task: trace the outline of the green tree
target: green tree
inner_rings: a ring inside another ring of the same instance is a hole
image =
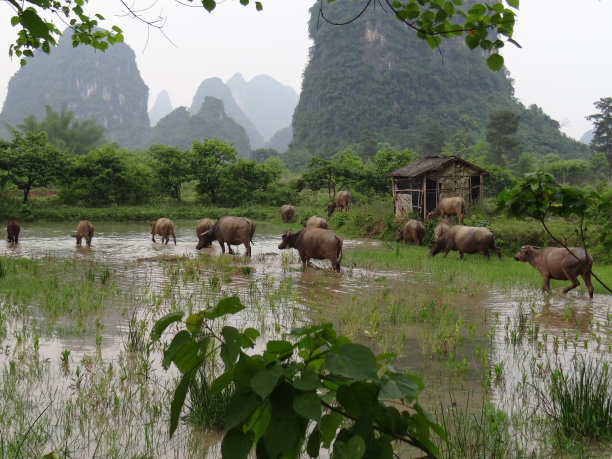
[[[49,142],[66,152],[70,154],[85,154],[96,148],[99,148],[104,142],[104,127],[95,124],[94,119],[79,120],[75,120],[73,111],[68,111],[64,105],[59,113],[54,111],[49,105],[45,105],[46,115],[44,119],[38,122],[35,116],[31,115],[25,118],[22,123],[17,125],[18,129],[24,132],[46,132]]]
[[[139,158],[127,150],[120,150],[110,146],[106,146],[87,154],[73,157],[62,184],[60,195],[63,200],[72,204],[86,205],[139,204],[147,202],[153,194],[153,171]]]
[[[590,143],[590,148],[596,152],[600,152],[604,154],[608,160],[610,167],[612,167],[612,98],[610,97],[600,99],[594,103],[599,112],[586,117],[586,119],[593,122],[594,126],[594,136]]]
[[[359,145],[359,153],[362,160],[365,161],[374,157],[378,150],[378,144],[376,140],[375,135],[369,130],[363,130],[361,134],[361,141]]]
[[[430,123],[423,133],[421,139],[421,152],[422,156],[435,156],[440,154],[444,145],[446,136],[439,123]]]
[[[418,159],[418,155],[414,151],[407,149],[398,151],[385,144],[376,154],[371,162],[366,163],[365,170],[364,181],[359,188],[360,192],[374,191],[378,193],[389,193],[391,189],[391,182],[388,176],[389,173],[413,162]]]
[[[221,185],[223,170],[236,161],[236,151],[234,147],[230,146],[216,138],[212,139],[205,139],[201,142],[197,141],[193,141],[191,155],[191,167],[193,171],[195,180],[198,180],[197,191],[201,196],[207,196],[213,204],[217,204],[219,189]]]
[[[504,61],[497,51],[505,45],[503,39],[516,44],[512,38],[515,19],[515,10],[519,5],[519,0],[508,0],[491,5],[484,1],[453,0],[453,2],[437,0],[400,0],[388,4],[390,14],[402,21],[433,49],[437,49],[443,38],[463,37],[467,46],[471,49],[480,48],[488,52],[487,65],[494,70],[501,70]],[[57,38],[62,34],[53,21],[58,20],[63,24],[68,23],[73,30],[73,46],[84,44],[103,51],[114,43],[123,41],[123,35],[120,28],[113,26],[108,30],[101,29],[99,21],[104,20],[103,16],[97,13],[86,14],[84,7],[89,0],[55,0],[7,0],[6,3],[13,8],[15,14],[11,19],[11,26],[19,28],[16,41],[10,45],[9,54],[21,57],[21,65],[26,64],[25,57],[32,57],[34,49],[40,49],[46,53],[50,52],[51,47],[57,45]],[[124,2],[120,3],[131,16],[149,23],[151,27],[163,28],[163,21],[158,17],[149,20],[143,16],[145,10],[134,9]],[[214,0],[202,0],[202,7],[211,13],[218,3]],[[240,0],[243,5],[254,4],[257,10],[263,10],[263,1]],[[375,8],[376,2],[368,2],[366,7]],[[330,4],[336,0],[326,0]],[[326,20],[325,14],[320,15]]]
[[[23,192],[23,202],[26,203],[30,192],[33,187],[48,186],[55,183],[62,175],[67,162],[67,156],[60,150],[48,142],[46,133],[21,132],[13,130],[13,139],[11,143],[5,142],[0,149],[0,166],[6,175],[6,179],[13,183],[17,188]]]
[[[259,163],[261,163],[272,157],[279,157],[280,153],[274,149],[265,149],[257,149],[251,152],[251,158]]]
[[[153,159],[152,166],[158,180],[160,194],[166,194],[180,201],[181,197],[180,192],[182,184],[191,180],[193,176],[190,158],[187,152],[171,147],[158,144],[150,146],[149,151]]]
[[[493,113],[487,126],[486,139],[489,146],[488,151],[488,158],[491,163],[501,166],[507,166],[509,163],[516,164],[520,153],[520,143],[516,138],[516,134],[520,117],[520,115],[511,110],[502,110]]]
[[[302,179],[311,189],[316,190],[326,187],[330,196],[335,194],[339,186],[345,189],[350,187],[358,183],[362,180],[365,169],[360,157],[354,153],[353,149],[347,148],[333,155],[331,159],[323,159],[319,157],[312,157],[309,162],[306,171],[302,175]]]

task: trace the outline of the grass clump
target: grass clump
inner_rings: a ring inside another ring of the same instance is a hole
[[[568,370],[557,369],[551,373],[550,395],[551,401],[550,413],[555,422],[558,432],[568,438],[581,441],[586,439],[598,442],[612,443],[612,375],[609,368],[609,364],[590,361],[581,360]]]
[[[204,371],[200,370],[189,386],[190,401],[189,408],[189,412],[186,416],[186,419],[193,424],[204,427],[217,428],[222,429],[225,424],[225,420],[229,404],[233,397],[235,390],[233,386],[229,386],[220,392],[211,392],[208,378]]]

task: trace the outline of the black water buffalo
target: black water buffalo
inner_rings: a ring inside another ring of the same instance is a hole
[[[409,242],[417,243],[418,245],[422,245],[422,241],[425,235],[426,229],[422,222],[418,221],[419,220],[409,219],[402,228],[399,228],[397,233],[396,242],[399,242],[403,240],[406,244]]]
[[[199,236],[203,233],[209,230],[214,226],[215,222],[214,220],[208,218],[204,218],[204,219],[199,220],[196,225],[196,235],[199,240]],[[211,243],[206,247],[211,247],[212,243]]]
[[[162,244],[168,244],[170,235],[173,237],[174,245],[176,245],[176,238],[174,230],[174,224],[170,219],[166,218],[160,218],[156,221],[151,223],[151,227],[152,241],[155,242],[155,235],[159,235],[162,236]]]
[[[287,204],[282,206],[280,210],[280,214],[282,218],[284,223],[287,223],[292,221],[294,217],[295,210],[293,206]]]
[[[83,220],[78,223],[76,234],[71,235],[76,238],[76,245],[80,246],[83,238],[85,238],[86,244],[89,248],[91,246],[91,242],[94,234],[94,227],[89,220]]]
[[[7,223],[8,242],[11,243],[17,244],[18,242],[19,235],[20,231],[20,226],[19,222],[15,219],[10,219]]]
[[[335,196],[333,200],[328,205],[328,216],[332,216],[331,215],[337,207],[340,213],[344,208],[347,212],[350,208],[350,205],[352,200],[352,196],[351,192],[347,191],[338,191]]]
[[[450,197],[440,199],[435,209],[428,213],[427,219],[432,219],[437,216],[444,218],[446,216],[457,215],[460,225],[462,224],[463,216],[465,212],[465,200],[461,197]]]
[[[328,229],[328,224],[326,220],[326,219],[319,217],[315,216],[311,216],[307,221],[302,222],[302,226],[305,227],[313,227],[317,228]]]
[[[562,290],[564,294],[580,285],[577,276],[580,275],[583,279],[590,295],[592,299],[594,288],[591,281],[591,272],[593,261],[592,257],[582,248],[552,248],[541,248],[527,245],[522,247],[514,256],[515,260],[529,263],[541,273],[544,279],[542,290],[546,292],[550,292],[550,279],[561,280],[569,280],[571,285]]]
[[[489,259],[491,250],[495,251],[501,260],[501,252],[495,243],[494,234],[490,229],[482,227],[474,227],[459,225],[450,227],[436,242],[432,241],[429,254],[433,256],[440,252],[445,252],[445,258],[450,250],[459,251],[461,260],[464,253],[481,253]]]
[[[196,249],[198,250],[209,245],[212,241],[217,240],[221,247],[223,253],[225,253],[225,243],[227,243],[229,253],[234,254],[230,245],[235,245],[244,244],[247,256],[251,257],[251,248],[252,238],[256,228],[256,224],[246,217],[224,216],[217,221],[212,228],[199,235],[199,240]]]
[[[310,227],[306,227],[295,233],[288,231],[282,235],[282,240],[278,247],[279,249],[294,248],[298,250],[304,269],[310,264],[309,259],[315,259],[320,260],[325,259],[329,259],[334,270],[340,272],[340,263],[342,256],[342,252],[343,240],[336,235],[333,231],[325,229]]]

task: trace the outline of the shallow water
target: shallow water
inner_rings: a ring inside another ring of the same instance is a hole
[[[467,340],[460,347],[457,359],[468,357],[467,368],[460,372],[446,367],[421,348],[424,330],[417,322],[403,326],[399,365],[424,377],[428,393],[423,396],[430,400],[446,400],[452,391],[454,401],[482,392],[482,376],[474,356],[479,345],[489,347],[488,362],[491,367],[502,364],[498,379],[490,390],[490,398],[500,407],[512,407],[509,388],[515,387],[528,374],[533,374],[534,361],[543,365],[543,377],[554,363],[566,366],[579,355],[612,362],[612,336],[611,331],[612,295],[597,295],[592,299],[578,293],[542,295],[539,291],[494,288],[479,294],[457,293],[438,298],[450,307],[461,311],[465,323],[477,323],[480,330],[488,327],[492,330],[489,343],[485,339]],[[332,273],[327,260],[314,262],[323,269],[302,269],[295,250],[278,250],[281,237],[275,227],[258,222],[250,259],[240,256],[232,259],[250,268],[242,274],[238,266],[224,279],[211,279],[212,269],[178,282],[181,297],[197,304],[209,301],[200,295],[203,285],[219,285],[211,294],[217,298],[237,293],[248,309],[231,320],[243,327],[262,323],[269,338],[292,327],[318,320],[342,321],[355,308],[358,314],[374,311],[381,316],[386,314],[385,296],[388,292],[396,298],[437,297],[437,285],[411,273],[343,266],[341,274]],[[216,241],[211,248],[196,251],[195,222],[175,222],[177,244],[161,245],[159,236],[152,243],[149,224],[145,223],[96,223],[92,247],[77,247],[72,236],[77,223],[23,224],[18,245],[0,242],[0,254],[13,257],[33,258],[50,257],[105,264],[115,269],[117,284],[137,296],[164,291],[168,272],[160,261],[177,256],[197,259],[204,254],[219,257],[222,251]],[[130,316],[150,318],[150,306],[145,304],[105,311],[101,321],[101,355],[110,361],[118,357],[129,330],[128,323]],[[70,349],[73,361],[78,362],[82,356],[96,351],[95,335],[90,334],[41,338],[39,352],[41,357],[57,361],[63,349]],[[538,331],[531,340],[526,335],[518,346],[508,338],[519,322],[521,314],[529,315],[528,325]],[[352,337],[359,341],[367,342],[374,332],[371,321],[364,320],[364,324]],[[592,324],[599,324],[599,346],[585,346],[580,336],[592,333]],[[379,242],[346,239],[344,243],[345,253],[363,246],[379,247]],[[378,331],[391,337],[398,334],[397,328]],[[264,310],[258,307],[263,301],[274,306]],[[245,255],[244,245],[236,248],[238,255]],[[3,344],[7,349],[12,346],[10,336]],[[555,337],[562,345],[552,350]],[[7,355],[0,355],[0,362],[7,362]],[[359,322],[363,317],[346,319]]]

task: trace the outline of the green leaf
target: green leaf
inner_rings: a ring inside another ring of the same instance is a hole
[[[312,432],[308,439],[306,449],[307,453],[310,457],[315,458],[319,457],[320,450],[321,436],[319,431],[316,427]]]
[[[177,321],[181,320],[184,314],[183,312],[174,312],[170,313],[156,321],[152,328],[150,337],[152,341],[156,341],[160,339],[162,334],[169,325]]]
[[[236,359],[240,352],[240,345],[241,343],[239,331],[233,327],[225,326],[222,330],[222,335],[224,339],[224,343],[221,345],[220,356],[227,367],[231,368],[236,361]]]
[[[251,416],[249,421],[242,426],[245,431],[251,431],[255,434],[254,441],[256,443],[258,443],[265,433],[268,427],[269,423],[271,419],[271,413],[270,404],[260,404]]]
[[[310,369],[306,368],[301,371],[300,379],[297,378],[293,380],[293,387],[301,391],[309,391],[316,390],[320,385],[318,374]]]
[[[283,374],[283,369],[279,366],[273,366],[272,368],[260,372],[254,375],[251,379],[251,386],[254,392],[256,392],[264,400],[274,389],[277,383]]]
[[[47,23],[41,19],[33,8],[29,7],[23,11],[20,15],[20,21],[24,28],[28,30],[33,37],[40,38],[45,38],[49,36],[49,27]]]
[[[356,418],[372,410],[379,404],[378,400],[379,388],[376,384],[363,382],[355,382],[349,385],[344,385],[339,388],[337,392],[337,400],[349,415]]]
[[[282,419],[273,417],[262,439],[269,457],[292,457],[293,455],[288,453],[297,449],[299,439],[302,438],[300,426],[297,423],[295,418]]]
[[[16,25],[20,22],[20,20],[19,16],[13,16],[10,21],[12,26],[14,27]]]
[[[305,418],[317,421],[321,421],[321,401],[315,392],[300,392],[295,397],[293,403],[293,408],[297,413]]]
[[[202,0],[202,4],[203,6],[209,13],[213,11],[216,6],[216,2],[213,0]]]
[[[494,71],[498,71],[502,68],[504,64],[504,60],[502,56],[496,53],[490,55],[487,59],[487,64],[490,69]]]
[[[222,457],[227,458],[236,459],[247,458],[252,448],[254,440],[254,436],[253,432],[243,432],[243,430],[239,428],[235,428],[230,430],[224,435],[221,446]]]
[[[426,41],[428,45],[432,50],[437,49],[440,45],[442,40],[440,36],[433,36],[429,35],[431,36],[427,36]]]
[[[519,0],[507,0],[508,5],[514,8],[518,9],[519,7]]]
[[[209,387],[209,393],[212,395],[220,394],[225,388],[229,386],[233,379],[233,374],[229,371],[224,373],[218,377],[214,380],[212,382]]]
[[[259,398],[256,394],[251,392],[247,393],[236,392],[232,398],[228,407],[225,421],[228,429],[232,428],[244,424],[251,416],[260,404]]]
[[[340,414],[336,412],[332,412],[322,417],[320,424],[320,429],[323,445],[325,448],[329,448],[333,439],[335,438],[337,430],[342,422],[344,418]]]
[[[379,395],[379,399],[400,399],[405,400],[406,403],[409,403],[416,399],[421,389],[417,381],[411,375],[393,372],[389,372],[381,378],[382,382],[381,391]]]
[[[192,334],[197,330],[201,330],[203,322],[205,318],[205,311],[199,311],[199,312],[191,314],[188,316],[185,322],[187,330]]]
[[[346,446],[347,457],[352,459],[353,458],[360,458],[364,455],[366,450],[366,446],[365,442],[362,437],[356,435],[351,437],[347,443]]]
[[[215,307],[210,310],[205,311],[204,315],[208,319],[215,319],[222,316],[229,314],[234,314],[246,308],[241,304],[240,300],[237,296],[233,296],[220,300]]]
[[[178,425],[179,418],[183,407],[186,396],[192,376],[192,372],[186,372],[182,377],[179,384],[176,389],[171,403],[170,422],[170,427],[169,434],[171,438]]]
[[[338,348],[335,354],[328,355],[325,361],[327,369],[333,374],[355,380],[360,380],[364,381],[378,379],[377,374],[377,360],[370,348],[359,344],[350,343],[342,345]]]
[[[187,331],[182,330],[174,337],[169,347],[164,353],[164,357],[162,361],[162,366],[167,369],[172,361],[183,374],[198,367],[201,363],[201,359],[198,353],[200,348],[198,344]]]

